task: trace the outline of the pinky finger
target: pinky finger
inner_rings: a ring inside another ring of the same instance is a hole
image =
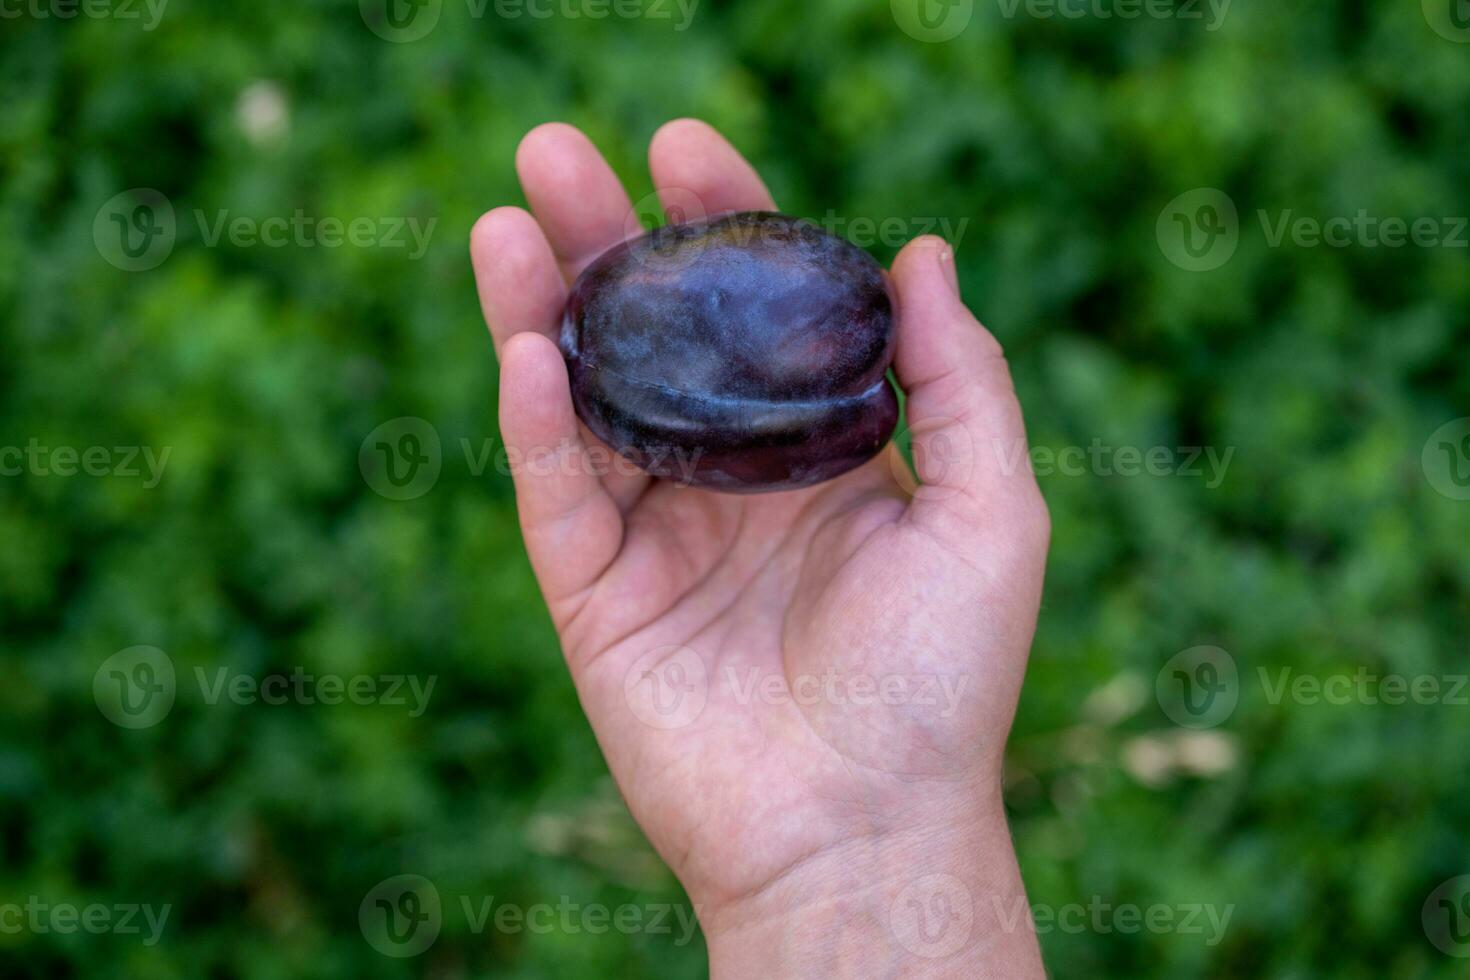
[[[520,522],[531,562],[556,624],[564,626],[620,550],[624,528],[621,513],[603,485],[581,436],[571,400],[564,360],[551,340],[537,332],[522,332],[508,339],[501,353],[500,424],[515,485]]]

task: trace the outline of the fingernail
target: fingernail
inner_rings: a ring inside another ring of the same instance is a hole
[[[960,291],[953,249],[947,243],[940,246],[937,256],[941,270],[953,293],[956,298],[960,298]]]

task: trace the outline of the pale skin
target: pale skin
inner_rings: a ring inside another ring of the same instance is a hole
[[[591,142],[574,128],[553,122],[526,135],[515,162],[530,209],[499,207],[477,221],[470,245],[482,307],[500,359],[500,426],[511,458],[525,543],[584,709],[633,816],[685,887],[702,923],[714,977],[1044,977],[1001,801],[1002,758],[1036,623],[1050,529],[1048,514],[1026,459],[1023,418],[1000,346],[961,302],[952,247],[936,237],[920,237],[901,250],[890,273],[899,321],[895,374],[905,393],[919,481],[893,447],[838,480],[803,490],[761,495],[721,495],[648,478],[611,454],[575,417],[564,362],[554,343],[570,281],[603,251],[637,231],[627,193]],[[664,206],[684,214],[691,199],[711,213],[777,208],[758,174],[716,130],[693,119],[660,128],[650,147],[650,168]]]

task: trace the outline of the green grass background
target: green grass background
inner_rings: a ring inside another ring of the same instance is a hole
[[[1470,505],[1435,491],[1420,464],[1429,434],[1470,410],[1470,251],[1447,247],[1272,247],[1256,215],[1444,217],[1470,215],[1470,46],[1438,34],[1418,0],[1235,0],[1217,31],[1203,18],[1042,18],[980,0],[964,33],[941,44],[909,37],[886,0],[702,0],[691,20],[503,16],[450,0],[425,38],[389,44],[351,2],[170,0],[159,21],[21,14],[0,21],[0,445],[172,447],[163,480],[23,474],[0,479],[0,901],[171,903],[164,938],[0,931],[5,976],[114,978],[701,977],[704,948],[668,935],[472,932],[457,898],[643,905],[683,899],[624,811],[577,705],[517,536],[511,485],[493,466],[476,475],[460,448],[496,439],[496,363],[475,302],[465,238],[484,209],[521,200],[511,156],[526,129],[555,118],[583,127],[640,198],[651,191],[644,149],[660,122],[692,114],[718,125],[758,165],[785,211],[817,218],[970,221],[957,246],[965,295],[1007,348],[1036,446],[1232,447],[1226,479],[1043,475],[1056,531],[1041,624],[1010,754],[1013,827],[1033,903],[1234,906],[1223,941],[1178,933],[1048,932],[1042,945],[1057,977],[1451,978],[1466,972],[1426,939],[1420,908],[1438,883],[1470,871],[1470,706],[1269,703],[1256,672],[1450,674],[1467,671]],[[312,673],[437,675],[430,709],[206,704],[190,680],[196,667],[264,677],[298,667]],[[194,210],[260,219],[280,215],[437,218],[428,250],[207,245]],[[1240,705],[1228,721],[1190,742],[1154,699],[1155,676],[1170,656],[1201,643],[1227,648],[1241,668]],[[413,960],[380,956],[358,930],[358,904],[377,881],[406,871],[431,877],[449,907],[436,945]],[[93,702],[92,675],[110,654],[140,643],[165,649],[181,676],[179,699],[163,723],[135,732],[111,726]],[[370,430],[400,415],[429,419],[445,446],[438,484],[414,501],[385,500],[359,474],[358,450]],[[91,230],[104,201],[137,186],[165,193],[179,216],[177,245],[157,269],[127,273],[103,261]],[[1166,259],[1155,226],[1168,201],[1196,187],[1221,188],[1240,208],[1239,250],[1219,269],[1190,273]],[[240,106],[253,86],[284,101],[284,126],[250,136]],[[1217,764],[1189,767],[1191,745]]]

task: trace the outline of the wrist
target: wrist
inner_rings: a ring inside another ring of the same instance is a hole
[[[702,918],[709,951],[712,980],[740,980],[745,977],[778,978],[913,977],[1044,978],[1035,932],[1003,810],[998,802],[979,811],[832,845],[795,866],[753,894],[720,906],[706,906]]]

